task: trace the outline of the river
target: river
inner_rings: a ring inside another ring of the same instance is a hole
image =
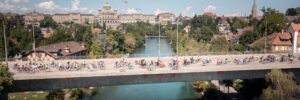
[[[191,83],[179,82],[176,82],[172,83],[168,83],[148,84],[126,85],[118,86],[114,86],[98,87],[97,90],[96,94],[91,97],[91,99],[96,100],[176,100],[189,99],[193,99],[197,98],[193,89],[190,84]],[[174,54],[174,52],[172,48],[169,44],[166,39],[162,38],[161,39],[160,54],[159,51],[159,45],[158,47],[159,42],[159,38],[148,38],[144,47],[138,48],[134,54],[134,55],[142,57],[145,56],[166,56]]]

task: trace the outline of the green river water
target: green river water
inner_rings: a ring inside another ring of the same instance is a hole
[[[174,83],[168,83],[148,84],[126,85],[116,86],[112,86],[98,87],[97,90],[96,94],[91,97],[90,98],[90,99],[95,100],[188,100],[197,98],[193,89],[190,84],[191,83],[181,82],[176,82]],[[138,49],[136,51],[134,54],[141,57],[146,56],[159,56],[159,54],[162,56],[166,56],[174,54],[174,52],[172,48],[169,44],[166,39],[162,38],[161,37],[160,48],[160,54],[159,51],[159,45],[158,47],[159,42],[159,38],[147,38],[145,46]]]

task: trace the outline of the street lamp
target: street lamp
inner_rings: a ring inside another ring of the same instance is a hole
[[[8,55],[7,46],[6,35],[5,28],[6,30],[5,26],[5,22],[4,24],[5,19],[4,15],[2,20],[3,28],[3,35],[4,39],[5,51],[5,60],[7,67],[8,65],[8,59],[7,61]]]
[[[267,20],[265,24],[266,24],[265,27],[266,25],[265,31],[265,35],[264,33],[265,37],[264,49],[264,53],[266,53],[266,49],[267,43],[266,45],[267,39],[267,35],[266,37],[267,33]]]
[[[177,48],[176,53],[177,58],[178,56],[178,49],[179,51],[178,46],[178,42],[179,44],[178,39],[178,22],[179,24],[178,20],[178,18],[176,22],[177,26],[177,37],[176,50]]]
[[[32,25],[33,31],[32,35],[33,39],[33,43],[32,43],[34,54],[34,58],[36,55],[36,49],[35,36],[35,25],[37,24],[37,20],[35,19],[34,18]]]
[[[159,24],[159,42],[158,47],[159,45],[159,50],[158,53],[160,58],[160,22]]]

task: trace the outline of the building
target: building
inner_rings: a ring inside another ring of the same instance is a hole
[[[94,22],[95,20],[95,16],[92,14],[80,14],[80,23],[89,24],[95,23]]]
[[[74,13],[70,13],[68,14],[54,14],[52,17],[52,18],[55,22],[60,24],[66,22],[70,22],[71,24],[71,22],[79,24],[83,24],[87,23],[89,24],[94,22],[94,15],[90,14],[86,14]]]
[[[14,18],[19,15],[17,13],[13,13],[9,12],[7,13],[1,13],[6,16],[7,20],[8,19]]]
[[[41,28],[41,32],[42,32],[44,38],[48,38],[52,35],[53,35],[54,32],[52,28]]]
[[[189,33],[191,29],[191,25],[188,25],[184,27],[184,31],[187,33]]]
[[[239,35],[241,35],[245,33],[245,32],[252,31],[254,30],[254,26],[248,26],[240,29],[236,29],[236,32],[235,33]]]
[[[300,28],[300,24],[296,24],[292,23],[288,29],[288,30],[291,34],[293,38],[292,41],[292,45],[293,43],[292,47],[293,53],[300,53],[300,34],[299,36]]]
[[[251,16],[253,18],[257,18],[257,11],[256,0],[254,0],[251,13],[252,13]]]
[[[44,15],[40,13],[34,11],[34,12],[27,13],[23,16],[25,27],[29,27],[27,26],[32,25],[39,27],[40,26],[40,22],[44,19]]]
[[[175,24],[176,17],[175,16],[173,13],[161,13],[157,15],[157,21],[162,25],[167,25],[168,23]]]
[[[179,24],[183,24],[184,21],[191,20],[191,17],[186,16],[182,16],[181,14],[175,19],[176,23],[178,20]]]
[[[227,34],[231,32],[230,29],[230,25],[226,18],[225,17],[221,17],[221,19],[218,24],[218,30],[220,33],[221,34]]]
[[[266,49],[270,49],[272,53],[273,52],[287,52],[291,51],[292,43],[292,37],[290,33],[288,32],[276,32],[272,33],[273,34],[266,36],[268,37],[263,37],[258,40],[255,41],[251,44],[249,46],[252,50],[256,50],[260,49],[265,48],[266,45]]]
[[[104,24],[105,22],[106,28],[110,28],[115,29],[120,25],[119,18],[119,14],[117,10],[113,10],[109,4],[110,3],[106,2],[102,9],[98,10],[98,13],[95,19],[95,20],[101,24]]]
[[[215,18],[216,16],[216,14],[211,11],[207,12],[204,12],[202,15],[202,16],[206,16]]]
[[[129,23],[144,22],[149,22],[150,24],[154,24],[156,23],[155,16],[156,15],[151,15],[137,14],[124,14],[119,16],[120,23]]]
[[[256,40],[256,41],[249,45],[249,47],[253,49],[257,48],[261,48],[266,44],[271,46],[271,48],[268,48],[273,52],[287,52],[300,53],[300,34],[299,36],[300,28],[300,24],[296,24],[292,23],[288,29],[288,32],[282,32],[280,33],[276,32],[266,37],[260,38],[262,39]]]
[[[41,46],[35,49],[35,51],[32,50],[27,53],[26,54],[27,60],[32,61],[49,61],[59,59],[63,57],[74,56],[82,56],[86,54],[86,49],[84,45],[80,43],[78,43],[74,41],[68,41],[70,42],[65,42],[53,44],[48,45],[44,46]]]

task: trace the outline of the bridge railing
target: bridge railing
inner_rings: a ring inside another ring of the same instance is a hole
[[[88,56],[89,55],[83,56],[64,56],[60,57],[57,59],[56,60],[72,60],[81,59],[105,59],[112,58],[110,59],[117,58],[125,58],[123,57],[130,58],[148,57],[168,57],[177,56],[176,53],[163,53],[159,55],[159,56],[151,54],[128,54],[110,55],[106,55]],[[205,56],[222,55],[236,55],[253,54],[282,54],[282,53],[286,54],[288,52],[201,52],[197,53],[182,53],[177,55],[180,56]],[[25,58],[8,58],[8,61],[27,61],[27,59]],[[5,58],[0,58],[0,62],[4,62],[5,60]]]

